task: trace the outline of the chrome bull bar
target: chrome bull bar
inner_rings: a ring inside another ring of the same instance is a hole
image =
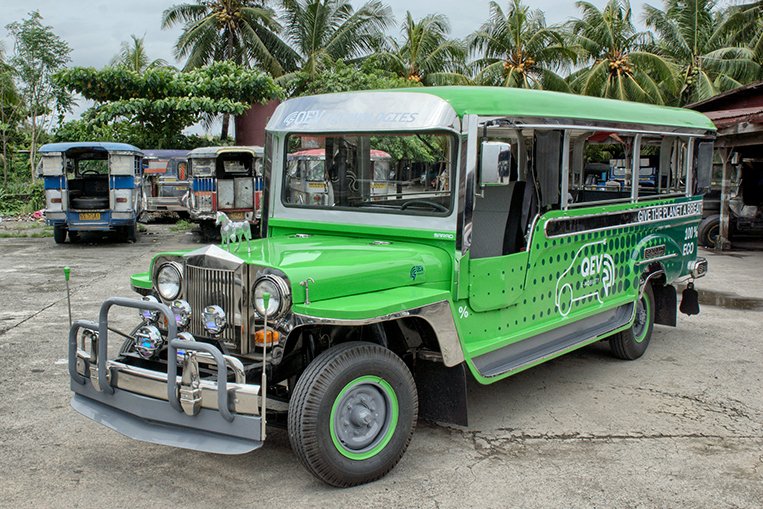
[[[223,355],[218,348],[205,343],[178,340],[174,316],[168,306],[156,302],[114,297],[102,303],[98,323],[80,319],[73,323],[69,332],[68,368],[73,392],[72,406],[80,413],[129,437],[144,441],[215,453],[238,454],[251,451],[262,446],[262,416],[258,415],[259,386],[243,383],[243,371],[236,360]],[[166,374],[108,360],[108,313],[113,306],[158,311],[164,315],[168,324],[168,353]],[[90,353],[78,349],[77,340],[81,329],[98,332],[98,341],[93,340]],[[197,363],[216,364],[216,382],[199,379]],[[177,376],[177,349],[187,351],[183,358],[184,370],[182,378]],[[227,368],[233,369],[237,383],[228,384]],[[240,407],[250,415],[235,412],[231,409]]]

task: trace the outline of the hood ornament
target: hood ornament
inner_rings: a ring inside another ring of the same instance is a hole
[[[223,246],[231,253],[231,243],[237,243],[234,251],[238,252],[241,243],[245,238],[247,241],[247,253],[251,254],[251,228],[249,222],[245,220],[239,222],[231,221],[224,212],[217,211],[216,216],[215,225],[220,226],[220,232]]]

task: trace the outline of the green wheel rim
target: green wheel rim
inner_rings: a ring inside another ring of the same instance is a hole
[[[398,401],[394,390],[387,381],[377,376],[366,375],[352,380],[339,392],[332,406],[329,422],[331,439],[338,452],[349,459],[360,461],[373,457],[383,450],[392,438],[398,422],[399,412]],[[366,419],[364,425],[369,428],[368,434],[357,423],[357,419]],[[367,405],[376,403],[375,407],[379,406],[379,401],[383,401],[384,408],[375,408],[376,412],[372,411]],[[348,443],[355,434],[360,434],[354,447]]]
[[[634,339],[636,343],[640,343],[644,341],[647,335],[649,327],[650,317],[652,311],[650,302],[646,295],[643,295],[637,303],[633,328]]]

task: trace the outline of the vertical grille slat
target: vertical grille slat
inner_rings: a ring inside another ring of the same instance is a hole
[[[235,271],[200,267],[187,264],[185,268],[186,274],[186,299],[190,304],[193,311],[190,327],[191,334],[198,336],[208,336],[202,324],[202,310],[209,305],[220,305],[226,313],[229,325],[217,339],[234,347],[240,351],[241,326],[244,322],[243,310],[238,308],[238,304],[236,300],[237,291],[235,281]],[[240,321],[235,320],[238,314]]]

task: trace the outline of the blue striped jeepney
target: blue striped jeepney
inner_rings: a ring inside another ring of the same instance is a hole
[[[138,148],[128,144],[103,142],[68,142],[43,145],[39,150],[41,159],[38,171],[44,181],[46,204],[45,215],[47,223],[54,227],[54,239],[56,243],[64,243],[68,235],[71,242],[77,242],[81,232],[94,231],[114,231],[125,242],[136,242],[138,237],[137,219],[142,210],[141,179],[143,153]]]

